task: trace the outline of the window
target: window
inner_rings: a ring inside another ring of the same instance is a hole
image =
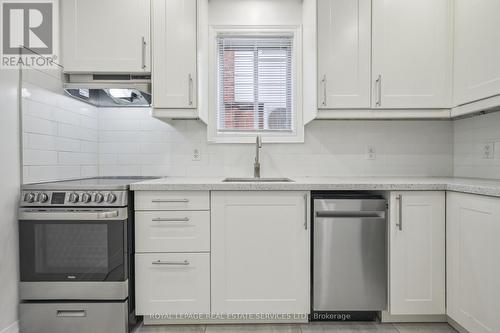
[[[210,34],[212,41],[210,55],[210,106],[208,139],[213,142],[254,142],[256,134],[261,134],[265,142],[303,142],[301,63],[301,33],[298,27],[230,27],[212,26]]]
[[[217,41],[218,45],[218,130],[235,132],[244,131],[260,132],[269,131],[292,131],[292,44],[293,40],[291,36],[263,37],[253,37],[219,36]]]

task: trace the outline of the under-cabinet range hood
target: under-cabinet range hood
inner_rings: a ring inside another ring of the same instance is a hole
[[[151,104],[151,75],[115,74],[67,74],[65,79],[64,90],[69,96],[98,107],[149,107]]]

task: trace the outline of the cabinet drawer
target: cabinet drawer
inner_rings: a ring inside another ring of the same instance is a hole
[[[171,253],[169,254],[135,254],[136,264],[135,268],[136,278],[136,315],[195,313],[210,313],[210,261],[208,253]]]
[[[209,210],[209,191],[137,191],[135,194],[135,209],[138,210]]]
[[[140,211],[135,214],[136,218],[135,227],[136,252],[209,252],[210,248],[210,218],[209,211]]]
[[[20,332],[35,333],[42,333],[47,332],[56,333],[79,332],[95,332],[118,333],[127,332],[128,324],[127,320],[128,316],[128,301],[122,302],[88,303],[57,303],[53,302],[45,303],[23,303],[19,305],[20,313]]]

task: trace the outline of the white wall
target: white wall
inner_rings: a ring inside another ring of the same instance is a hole
[[[423,176],[451,176],[453,143],[452,125],[451,121],[314,121],[306,127],[305,144],[264,144],[262,151],[262,176],[269,176],[388,176],[392,175]],[[129,109],[108,108],[99,110],[99,167],[101,175],[150,175],[223,177],[228,176],[252,176],[255,148],[254,144],[207,144],[206,125],[196,121],[175,121],[169,124],[150,117],[148,109]],[[375,146],[377,156],[375,160],[366,160],[367,145]],[[202,156],[201,161],[192,161],[192,153],[195,148],[200,149]]]
[[[20,172],[19,149],[17,85],[19,73],[15,70],[0,70],[0,98],[1,104],[0,108],[2,120],[0,122],[0,155],[2,159],[0,166],[0,266],[0,332],[4,333],[17,331],[18,281],[18,239],[16,215],[20,181]]]
[[[23,75],[23,163],[23,177],[25,183],[77,178],[97,176],[98,172],[98,127],[97,108],[63,95],[60,73],[56,72],[43,72],[35,70],[28,70]]]
[[[454,176],[459,177],[471,177],[500,179],[500,112],[483,115],[454,121]],[[494,155],[494,159],[483,159],[483,147],[485,143],[493,143],[495,147]]]

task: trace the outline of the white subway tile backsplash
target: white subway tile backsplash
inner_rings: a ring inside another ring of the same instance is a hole
[[[32,133],[49,135],[56,136],[58,132],[57,122],[40,118],[25,114],[23,117],[23,133]]]
[[[166,176],[175,177],[185,177],[189,175],[186,171],[186,167],[181,165],[141,165],[140,175],[145,176],[155,176],[162,177]]]
[[[45,135],[30,133],[25,133],[24,136],[25,149],[46,150],[51,151],[56,150],[57,144],[57,140],[55,136],[49,135]]]
[[[34,165],[39,166],[56,166],[58,163],[58,159],[57,152],[55,151],[41,150],[37,150],[25,149],[23,153],[23,161],[24,165],[28,165],[30,166]]]
[[[87,153],[64,152],[58,152],[59,165],[78,165],[80,166],[97,165],[97,154]]]
[[[452,171],[453,124],[449,121],[315,121],[307,125],[305,134],[306,142],[297,144],[264,144],[262,151],[262,171],[264,176],[337,176],[374,175],[450,176]],[[99,113],[99,160],[102,172],[110,173],[114,166],[120,166],[129,172],[139,165],[141,175],[197,176],[201,177],[252,176],[255,148],[254,144],[207,144],[206,126],[198,121],[172,121],[167,124],[151,117],[147,109],[124,109],[108,108]],[[377,147],[377,160],[366,160],[365,153],[367,144]],[[193,161],[192,155],[195,148],[202,152],[201,161]]]
[[[101,118],[99,121],[99,130],[120,131],[134,131],[139,129],[140,123],[137,119],[135,119],[116,117],[118,118]]]
[[[23,114],[28,115],[48,120],[52,120],[54,119],[53,112],[53,107],[42,103],[31,100],[26,100],[26,103],[23,103]]]
[[[96,142],[97,140],[98,142],[98,130],[96,129],[92,129],[80,127],[78,133],[79,131],[79,138],[83,140],[92,141]]]
[[[85,116],[80,116],[80,123],[81,127],[85,128],[94,129],[94,130],[98,128],[98,119],[96,118]]]
[[[63,109],[55,109],[53,112],[53,120],[55,120],[59,122],[76,126],[80,126],[80,120],[81,116],[77,113]]]
[[[139,165],[100,165],[99,168],[99,176],[134,176],[141,175],[141,166]]]
[[[102,153],[119,153],[126,154],[139,153],[141,152],[139,143],[129,142],[110,142],[106,143],[99,143],[99,152]]]
[[[25,91],[22,102],[23,122],[22,126],[23,138],[23,160],[24,182],[27,183],[97,176],[99,172],[98,167],[98,116],[96,108],[38,86],[32,83],[23,82],[23,87]],[[57,85],[57,78],[46,76],[51,85]]]
[[[55,163],[55,168],[51,165],[35,165],[25,164],[26,180],[90,177],[95,176],[125,176],[130,175],[207,177],[252,176],[255,148],[254,144],[207,144],[206,126],[198,121],[172,121],[168,123],[152,118],[148,108],[97,108],[71,100],[64,96],[58,96],[45,112],[47,120],[25,112],[24,118],[28,120],[24,127],[25,154],[38,163]],[[468,142],[477,134],[467,126],[449,121],[314,121],[306,126],[305,143],[281,144],[264,144],[262,151],[262,175],[295,177],[304,176],[449,176],[458,171],[469,171],[466,167],[453,168],[453,148],[455,144],[455,152],[463,152],[464,157],[455,157],[455,161],[470,163],[472,145]],[[377,153],[376,160],[366,160],[366,145],[375,146]],[[201,151],[201,161],[193,161],[193,149]],[[26,150],[52,152],[43,158]],[[460,138],[452,133],[461,127],[466,135]],[[37,91],[37,96],[46,105],[51,99],[42,97],[41,91]],[[29,111],[34,102],[28,98],[23,101]],[[46,135],[35,143],[30,143],[41,134]],[[500,137],[490,137],[491,142],[500,142]],[[489,163],[500,163],[500,153],[496,159]],[[456,145],[461,139],[464,145]],[[479,126],[475,120],[475,127]]]
[[[98,155],[99,163],[97,164],[102,165],[116,165],[118,162],[118,155],[116,154],[103,154],[101,153]]]
[[[98,142],[92,141],[81,141],[81,152],[89,153],[93,153],[97,154],[98,152],[98,146],[99,148]]]
[[[489,178],[500,179],[500,112],[498,112],[454,121],[454,176],[459,177],[466,177]],[[483,159],[483,147],[485,143],[494,143],[494,159]]]
[[[152,154],[162,154],[166,155],[170,153],[173,153],[175,145],[168,143],[162,143],[150,142],[148,143],[141,143],[140,145],[140,149],[141,153]],[[184,151],[184,153],[189,153],[189,151]]]
[[[24,174],[24,182],[27,183],[41,182],[61,180],[68,179],[81,178],[81,172],[80,167],[76,166],[26,166]]]
[[[63,123],[58,123],[58,132],[60,137],[63,137],[76,139],[80,139],[80,130],[79,126],[76,126]]]
[[[55,138],[57,151],[78,152],[81,150],[81,142],[80,140],[61,137],[57,137]]]
[[[119,165],[158,165],[169,164],[170,160],[170,156],[163,154],[120,154],[117,161]]]
[[[84,178],[95,177],[99,176],[99,170],[97,165],[92,165],[94,166],[81,166],[81,175],[80,173],[81,178]]]

